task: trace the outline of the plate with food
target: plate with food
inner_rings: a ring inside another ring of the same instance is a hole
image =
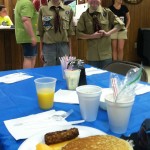
[[[20,146],[18,150],[49,150],[45,148],[48,147],[49,149],[50,150],[58,150],[62,149],[59,147],[62,147],[68,143],[69,142],[75,139],[82,138],[94,135],[106,135],[106,133],[95,128],[90,127],[86,126],[68,126],[64,127],[60,126],[56,126],[55,128],[47,129],[40,132],[32,136],[24,141]],[[49,145],[51,146],[46,146]],[[42,148],[45,147],[44,149]]]

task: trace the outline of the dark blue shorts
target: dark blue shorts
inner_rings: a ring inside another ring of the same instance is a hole
[[[36,46],[32,46],[32,44],[30,43],[23,43],[22,45],[23,49],[24,57],[32,57],[37,55],[37,44]]]

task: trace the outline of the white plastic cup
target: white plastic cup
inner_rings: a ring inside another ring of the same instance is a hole
[[[109,122],[110,130],[115,133],[121,134],[126,132],[128,125],[129,120],[132,108],[134,101],[135,96],[130,96],[130,97],[128,96],[124,97],[120,100],[117,101],[119,102],[114,102],[114,99],[113,94],[108,94],[110,95],[107,95],[105,99],[107,110]]]
[[[79,87],[78,86],[80,75],[81,70],[80,69],[74,70],[65,69],[64,72],[65,72],[65,76],[67,84],[68,89],[70,90],[74,90],[77,88],[75,87]]]
[[[62,76],[64,80],[65,78],[65,74],[64,70],[67,69],[67,66],[61,63]]]
[[[78,96],[80,109],[82,117],[85,121],[91,122],[96,120],[98,112],[99,107],[99,103],[101,92],[102,91],[100,87],[99,86],[91,85],[82,85],[84,86],[80,86],[76,88],[76,91]]]
[[[42,109],[47,110],[53,107],[54,99],[55,88],[57,79],[56,78],[48,77],[41,77],[43,78],[38,78],[34,80],[36,88],[38,99],[39,107]]]

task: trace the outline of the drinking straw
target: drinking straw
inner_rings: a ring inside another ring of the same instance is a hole
[[[126,76],[128,77],[128,79],[125,83],[123,87],[119,92],[117,96],[115,101],[117,101],[118,98],[122,93],[124,91],[130,86],[134,84],[134,87],[132,89],[134,89],[136,84],[140,79],[142,74],[142,65],[137,72],[131,72],[131,70],[128,72]],[[128,74],[131,73],[135,73],[135,75],[132,79],[131,76],[129,79]],[[131,88],[130,91],[131,92]]]
[[[70,62],[76,59],[76,57],[70,56],[64,55],[66,56],[60,57],[59,58],[59,59],[63,68],[66,69],[67,69],[67,67],[69,63]]]
[[[115,78],[111,78],[111,83],[113,91],[114,100],[116,100],[117,94],[118,96],[118,92],[117,79]]]

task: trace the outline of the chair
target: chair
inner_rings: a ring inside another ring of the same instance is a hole
[[[142,62],[145,66],[150,66],[150,50],[149,52],[150,46],[150,28],[139,28],[138,32],[137,43],[137,53],[140,58],[141,58]]]
[[[105,66],[104,67],[103,69],[108,71],[123,75],[127,75],[125,74],[127,73],[129,69],[138,67],[139,69],[141,66],[141,65],[137,63],[125,61],[114,61],[110,63]],[[142,70],[142,72],[141,81],[148,82],[148,76],[146,71],[143,67]]]

